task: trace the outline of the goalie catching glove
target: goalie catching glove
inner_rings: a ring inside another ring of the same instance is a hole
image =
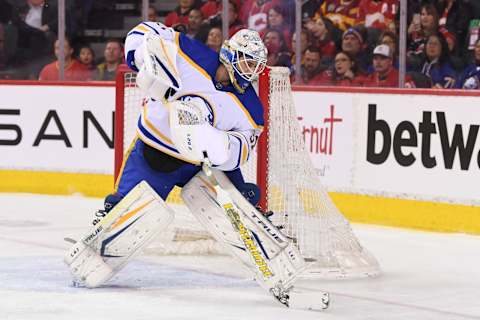
[[[178,47],[171,41],[165,40],[160,36],[152,32],[148,32],[143,38],[143,44],[139,46],[135,52],[135,59],[136,65],[140,68],[136,78],[136,84],[145,94],[157,100],[164,100],[165,92],[170,88],[177,91],[181,89],[181,82],[177,66],[177,57]]]

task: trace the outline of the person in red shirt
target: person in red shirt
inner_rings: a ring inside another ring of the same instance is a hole
[[[393,53],[390,47],[385,44],[381,44],[376,47],[373,52],[373,65],[374,71],[367,79],[365,85],[371,87],[399,87],[399,72],[394,68],[393,63]],[[413,83],[410,77],[406,75],[406,87],[414,87]]]
[[[184,25],[188,25],[188,18],[190,10],[197,7],[197,0],[179,0],[179,6],[173,11],[168,14],[165,19],[165,25],[169,27],[174,27],[180,24]]]
[[[395,30],[395,19],[399,6],[399,0],[361,0],[359,6],[358,17],[357,24],[364,24],[368,28],[375,28],[381,30],[389,29],[390,30]]]
[[[301,77],[304,84],[309,85],[313,85],[317,84],[321,77],[322,72],[326,69],[321,63],[321,56],[319,50],[316,46],[311,46],[306,49],[304,56],[301,72]]]
[[[305,26],[312,36],[312,45],[319,47],[320,55],[324,60],[329,59],[333,59],[336,52],[336,48],[335,44],[331,39],[331,33],[325,22],[324,17],[318,14],[316,14],[312,19],[306,22]]]
[[[393,53],[391,49],[387,45],[383,44],[376,47],[373,52],[373,66],[374,72],[368,77],[367,82],[367,86],[374,87],[398,87],[399,83],[398,79],[399,75],[398,71],[393,67]]]
[[[65,67],[64,72],[64,80],[69,81],[80,81],[91,80],[91,71],[84,65],[72,57],[73,53],[73,48],[72,48],[68,39],[65,39],[64,46]],[[59,40],[56,40],[54,46],[54,50],[57,60],[43,67],[41,71],[39,76],[39,80],[46,81],[52,81],[59,80],[59,63],[58,61],[60,53],[60,49]]]

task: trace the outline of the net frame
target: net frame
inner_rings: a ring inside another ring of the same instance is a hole
[[[293,238],[308,264],[308,271],[302,276],[310,278],[343,278],[375,276],[381,272],[377,261],[359,242],[352,230],[348,221],[339,211],[320,182],[306,149],[296,117],[288,68],[275,67],[265,69],[259,78],[258,93],[264,107],[264,130],[259,139],[256,151],[246,166],[241,168],[246,181],[256,182],[261,190],[260,206],[264,211],[271,210],[275,212],[273,223],[284,226],[284,231]],[[161,236],[149,253],[162,254],[224,254],[223,250],[196,221],[180,200],[179,191],[174,189],[167,202],[176,212],[176,221],[169,230]],[[135,73],[122,65],[117,73],[116,87],[115,138],[115,180],[120,172],[124,154],[133,138],[132,125],[136,128],[136,121],[141,108],[143,98],[139,96],[139,90],[135,85]],[[294,179],[287,172],[302,172],[300,179]],[[133,108],[134,112],[133,116],[128,112]],[[284,154],[292,155],[285,159]]]

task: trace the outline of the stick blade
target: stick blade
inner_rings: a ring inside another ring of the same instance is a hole
[[[330,303],[330,297],[329,293],[321,291],[309,291],[299,290],[295,288],[289,292],[289,307],[293,309],[300,309],[305,310],[320,311],[324,310],[328,308]]]

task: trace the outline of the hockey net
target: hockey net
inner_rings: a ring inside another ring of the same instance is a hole
[[[307,152],[297,119],[291,90],[289,72],[288,68],[274,67],[263,73],[259,82],[259,95],[265,108],[265,126],[255,154],[241,169],[246,181],[257,183],[262,191],[262,198],[260,204],[265,210],[271,210],[275,213],[272,219],[274,224],[284,226],[284,232],[294,239],[300,251],[309,264],[307,277],[332,278],[374,276],[380,273],[379,263],[359,242],[346,219],[339,211],[320,182],[316,171]],[[176,187],[168,197],[167,202],[176,212],[175,221],[166,233],[162,234],[148,251],[152,254],[220,254],[224,251],[197,222],[180,199],[180,190]],[[125,152],[135,136],[136,126],[143,98],[135,83],[136,74],[126,68],[121,68],[117,75],[115,145],[115,177],[119,173]]]

